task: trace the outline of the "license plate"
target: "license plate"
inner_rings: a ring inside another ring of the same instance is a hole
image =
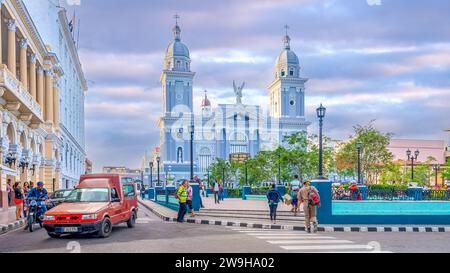
[[[78,232],[78,228],[76,227],[64,227],[63,230],[63,232],[70,233],[74,233]]]

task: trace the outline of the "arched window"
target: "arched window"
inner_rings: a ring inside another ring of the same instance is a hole
[[[294,72],[294,68],[290,68],[289,74],[290,76],[294,76],[295,70]]]
[[[281,77],[284,77],[285,75],[285,71],[283,68],[281,71]]]
[[[180,146],[177,150],[177,163],[183,163],[183,150]]]

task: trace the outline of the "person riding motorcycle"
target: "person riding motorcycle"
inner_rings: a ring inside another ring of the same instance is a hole
[[[47,207],[45,201],[46,200],[49,198],[48,195],[47,191],[44,187],[44,183],[42,181],[38,181],[40,182],[37,182],[37,187],[32,188],[27,195],[27,198],[35,198],[38,203],[41,207],[42,213],[43,214],[47,211]],[[24,229],[26,230],[28,227],[28,222]]]

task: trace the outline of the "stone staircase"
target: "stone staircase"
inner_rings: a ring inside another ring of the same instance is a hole
[[[201,209],[196,215],[202,218],[204,218],[234,219],[240,221],[248,220],[249,221],[266,221],[270,220],[269,210],[238,210],[216,209]],[[282,222],[286,222],[294,224],[304,224],[304,216],[303,212],[298,212],[296,217],[294,213],[289,211],[277,211],[277,221]]]

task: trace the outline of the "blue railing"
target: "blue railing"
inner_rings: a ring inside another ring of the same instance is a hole
[[[422,188],[394,189],[372,189],[369,187],[364,186],[360,186],[357,191],[337,189],[334,191],[332,196],[333,200],[377,200],[400,201],[421,201],[426,200],[445,201],[449,201],[450,190],[425,190]]]

